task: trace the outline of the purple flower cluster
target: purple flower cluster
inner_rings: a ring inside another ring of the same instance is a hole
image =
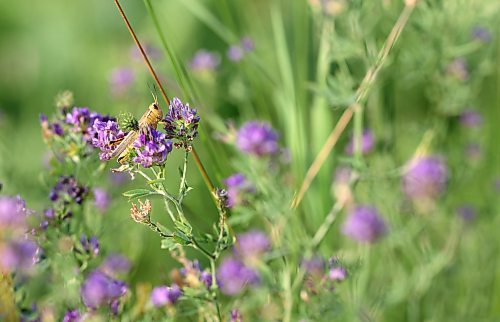
[[[178,299],[182,296],[182,290],[176,283],[171,286],[162,286],[156,287],[152,290],[151,297],[151,302],[155,307],[159,307],[167,305],[167,304],[172,305],[176,303]]]
[[[79,322],[81,317],[80,314],[78,310],[67,310],[63,318],[62,322]]]
[[[235,44],[229,47],[227,54],[228,58],[232,61],[237,62],[243,59],[243,58],[245,54],[254,50],[254,44],[253,40],[249,37],[243,37],[238,44]]]
[[[387,227],[385,221],[374,207],[368,206],[358,206],[351,210],[345,222],[342,227],[343,234],[358,242],[369,243],[373,243],[387,233]]]
[[[18,230],[22,231],[26,229],[26,223],[27,211],[25,201],[20,198],[19,196],[13,197],[0,196],[0,230],[4,229],[6,230],[15,231],[13,230],[19,231]]]
[[[184,104],[176,97],[174,97],[170,104],[168,112],[163,121],[165,124],[165,130],[167,134],[167,138],[179,140],[181,142],[175,146],[184,147],[188,147],[193,140],[198,134],[198,127],[200,118],[197,114],[197,110],[190,107],[188,103]]]
[[[238,147],[242,152],[260,157],[276,154],[280,150],[277,142],[278,138],[278,134],[269,124],[256,121],[252,121],[244,124],[238,131],[236,143]]]
[[[492,35],[490,31],[484,27],[476,26],[472,29],[471,34],[471,38],[474,40],[480,41],[484,43],[490,43],[492,39]]]
[[[165,134],[153,128],[149,128],[147,132],[139,134],[139,136],[133,144],[136,154],[132,161],[146,168],[148,168],[154,165],[162,165],[166,160],[167,156],[172,150],[172,142],[166,138]]]
[[[445,163],[439,156],[427,156],[418,158],[411,161],[402,179],[402,187],[403,191],[408,198],[413,201],[428,200],[433,200],[443,193],[446,187],[448,176],[448,171]]]
[[[95,270],[89,274],[81,287],[80,292],[84,304],[89,308],[96,309],[105,305],[109,306],[111,308],[116,307],[119,299],[121,297],[127,292],[127,287],[125,283],[111,277],[99,270]]]
[[[229,208],[239,205],[244,204],[246,195],[255,193],[255,187],[248,181],[244,175],[240,173],[236,173],[229,177],[224,180],[224,183],[227,187],[227,197],[226,206]]]
[[[374,135],[372,131],[368,129],[365,129],[362,134],[361,141],[361,153],[364,155],[370,153],[373,149],[375,145],[375,139]],[[349,155],[353,155],[354,151],[354,138],[352,135],[347,146],[346,147],[345,152]]]
[[[50,200],[55,202],[56,201],[61,200],[64,204],[68,204],[72,202],[81,205],[84,200],[88,194],[88,188],[82,185],[79,185],[75,178],[72,176],[61,176],[49,195]]]
[[[222,293],[233,296],[242,293],[247,285],[257,285],[260,281],[260,276],[256,271],[248,267],[240,260],[232,257],[226,257],[220,265],[217,272],[217,279]]]
[[[301,296],[309,296],[309,294],[317,294],[322,290],[333,290],[338,283],[341,282],[347,278],[347,271],[334,256],[328,260],[328,266],[323,257],[317,256],[313,256],[307,259],[303,259],[301,263],[301,268],[305,271],[304,292]]]
[[[99,148],[101,152],[100,152],[99,156],[101,160],[109,160],[113,151],[116,147],[111,143],[122,138],[126,135],[118,128],[118,125],[116,121],[112,120],[103,121],[99,120],[95,120],[92,127],[95,134],[92,139],[91,142],[94,147]]]
[[[43,114],[40,114],[39,118],[43,133],[43,136],[46,140],[54,135],[59,136],[63,136],[64,134],[64,130],[61,124],[57,121],[53,122],[49,122],[49,121],[46,115],[42,113]]]
[[[125,274],[129,272],[131,265],[130,261],[122,255],[118,254],[110,254],[101,264],[99,267],[99,270],[107,275],[112,277],[116,277],[121,274]]]
[[[17,271],[28,272],[38,261],[40,250],[38,246],[34,241],[24,238],[20,238],[18,239],[13,239],[0,244],[0,270],[5,269],[8,271]]]
[[[109,206],[110,201],[110,197],[108,193],[105,189],[97,187],[93,189],[94,203],[95,207],[98,209],[102,212],[106,212]]]
[[[192,59],[190,63],[190,67],[193,71],[198,72],[210,72],[215,70],[219,66],[220,62],[220,58],[218,54],[212,53],[206,50],[202,49],[197,51]]]
[[[271,244],[267,236],[264,232],[257,230],[253,230],[239,235],[236,238],[237,242],[234,248],[234,253],[236,257],[245,260],[243,261],[254,260],[259,260],[262,255],[266,252],[270,250]]]
[[[477,128],[482,126],[483,122],[483,118],[481,114],[476,110],[470,108],[463,111],[460,115],[460,122],[464,127],[473,128]]]
[[[87,237],[86,235],[82,235],[80,238],[80,242],[84,251],[93,257],[96,257],[99,253],[100,248],[98,240],[96,236],[92,236],[88,238]]]

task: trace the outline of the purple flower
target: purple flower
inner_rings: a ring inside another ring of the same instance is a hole
[[[1,267],[10,271],[16,271],[18,270],[26,272],[30,270],[35,264],[38,260],[39,247],[35,242],[27,239],[20,240],[13,240],[7,243],[0,246],[0,267]]]
[[[372,131],[368,129],[365,129],[362,134],[361,141],[361,153],[364,155],[369,153],[373,150],[375,143],[375,139]],[[354,138],[352,135],[350,141],[346,147],[345,152],[349,155],[353,155],[354,151]]]
[[[80,238],[80,242],[84,250],[93,257],[96,257],[99,253],[100,248],[98,240],[96,236],[92,236],[88,239],[86,235],[82,235]]]
[[[227,187],[227,198],[226,205],[229,209],[237,205],[243,204],[245,202],[244,198],[246,194],[255,193],[255,187],[248,181],[244,175],[240,173],[236,173],[229,177],[224,180],[224,183]]]
[[[82,285],[80,291],[82,299],[85,305],[90,308],[95,309],[103,305],[110,305],[112,301],[117,299],[126,294],[127,288],[124,282],[112,278],[98,270],[95,270],[90,273]]]
[[[446,69],[446,73],[450,76],[451,76],[463,82],[468,80],[469,78],[469,69],[466,60],[462,58],[457,58],[447,65]]]
[[[63,136],[64,135],[64,131],[60,123],[56,122],[55,122],[51,124],[51,126],[53,133],[59,136]]]
[[[246,266],[240,261],[234,258],[229,257],[224,259],[219,268],[217,272],[217,280],[220,285],[221,292],[227,295],[237,295],[241,293],[247,285],[252,285],[256,284],[260,282],[260,278],[257,272],[250,268]]]
[[[204,284],[207,289],[210,289],[212,285],[213,279],[211,272],[207,271],[203,271],[200,275],[200,281]]]
[[[67,310],[63,318],[63,321],[61,322],[78,322],[80,319],[80,313],[77,311],[79,310]]]
[[[127,274],[130,269],[131,264],[129,260],[123,256],[118,254],[110,254],[99,267],[99,270],[108,275],[114,277],[120,274]]]
[[[237,241],[236,245],[234,249],[235,254],[238,258],[245,259],[257,259],[261,257],[264,253],[270,249],[271,245],[269,240],[267,236],[264,232],[257,230],[253,230],[246,233],[237,236]]]
[[[276,132],[269,124],[256,121],[252,121],[244,124],[238,131],[236,143],[239,149],[243,152],[260,157],[277,153],[280,150],[277,142],[278,138],[278,134]]]
[[[82,132],[86,130],[89,124],[90,118],[90,110],[86,107],[73,107],[73,108],[70,112],[66,114],[65,121],[66,124],[73,126],[73,129],[77,131]]]
[[[15,197],[0,196],[0,229],[17,230],[24,230],[26,227],[26,219],[27,211],[25,206],[25,202],[19,196]]]
[[[118,96],[124,94],[129,88],[133,83],[135,79],[135,74],[133,70],[129,68],[115,68],[111,73],[110,79],[110,83],[111,91],[113,95]]]
[[[154,165],[159,165],[163,164],[166,160],[168,153],[172,151],[172,142],[166,139],[166,135],[163,133],[158,131],[153,128],[149,128],[148,133],[141,133],[134,143],[133,145],[135,149],[137,156],[133,157],[133,162],[137,163],[146,168],[148,168]]]
[[[95,133],[94,137],[92,138],[91,142],[93,146],[99,148],[101,152],[99,156],[101,160],[109,160],[116,146],[112,144],[115,141],[124,137],[126,135],[118,128],[118,124],[114,121],[110,120],[106,121],[102,121],[97,119],[94,122],[92,127]]]
[[[254,50],[255,49],[255,45],[253,39],[249,37],[243,37],[240,42],[241,46],[246,52],[250,52]]]
[[[170,287],[166,286],[162,286],[156,287],[152,290],[151,297],[151,301],[154,306],[159,307],[163,306],[167,304],[175,304],[179,298],[182,294],[182,290],[180,288],[177,284],[174,284]]]
[[[243,322],[243,317],[239,309],[232,309],[230,313],[230,322]]]
[[[343,281],[347,277],[347,273],[345,269],[342,267],[331,267],[328,273],[328,278],[332,281]]]
[[[473,206],[471,205],[463,205],[458,208],[457,209],[457,214],[461,220],[462,219],[465,222],[469,222],[473,221],[476,216],[476,212]]]
[[[357,206],[351,211],[342,227],[343,234],[359,242],[364,242],[373,243],[387,232],[387,228],[385,222],[374,207],[368,206]]]
[[[481,41],[485,43],[490,43],[492,39],[492,37],[491,32],[487,29],[483,27],[477,26],[476,26],[472,29],[471,34],[471,39]]]
[[[234,45],[230,46],[227,52],[227,55],[230,60],[235,62],[239,62],[243,58],[244,54],[244,51],[242,47],[238,45]]]
[[[202,49],[197,51],[192,59],[190,63],[190,67],[193,71],[200,72],[208,72],[212,71],[216,69],[220,63],[220,59],[219,55],[210,52]]]
[[[107,191],[102,188],[96,187],[93,192],[94,196],[94,204],[96,208],[97,208],[102,212],[106,212],[110,202],[110,198],[107,192]]]
[[[402,179],[402,187],[403,191],[408,198],[412,200],[431,200],[437,197],[444,192],[448,177],[448,171],[445,163],[439,156],[426,156],[417,158],[411,161]]]
[[[192,140],[198,135],[198,127],[200,118],[197,114],[197,110],[190,108],[189,104],[184,104],[176,97],[174,97],[170,104],[168,113],[163,120],[165,123],[165,130],[169,139],[176,139],[182,142],[180,146],[187,147]]]
[[[460,115],[460,123],[464,126],[470,128],[476,128],[482,126],[483,122],[483,118],[481,114],[476,110],[472,109],[465,109]]]
[[[301,268],[307,272],[309,274],[313,275],[320,276],[324,274],[326,263],[325,265],[325,260],[321,257],[317,256],[313,256],[313,257],[307,259],[303,259],[301,262]]]
[[[79,185],[76,180],[73,176],[61,176],[49,195],[50,201],[56,201],[60,199],[67,203],[69,199],[77,203],[78,204],[82,204],[83,200],[84,200],[88,193],[88,188],[84,186]]]

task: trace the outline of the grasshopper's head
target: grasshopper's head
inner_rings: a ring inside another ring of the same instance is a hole
[[[157,102],[156,101],[149,105],[149,114],[148,118],[150,122],[156,124],[161,121],[163,117],[163,113]]]

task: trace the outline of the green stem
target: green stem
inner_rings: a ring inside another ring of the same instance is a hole
[[[181,204],[184,197],[186,193],[186,177],[188,161],[188,155],[189,153],[186,149],[184,156],[184,161],[183,166],[182,175],[179,187],[179,194],[178,196],[179,204]]]
[[[174,236],[163,233],[159,227],[157,225],[150,221],[149,221],[145,223],[151,230],[157,233],[163,238],[170,238]]]

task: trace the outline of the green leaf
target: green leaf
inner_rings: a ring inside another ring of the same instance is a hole
[[[161,240],[161,248],[163,249],[167,249],[170,251],[171,251],[177,248],[179,243],[178,243],[172,238],[166,238]]]
[[[134,190],[130,190],[123,193],[123,196],[127,197],[130,199],[132,199],[147,196],[153,194],[153,192],[147,189],[132,189]]]
[[[154,179],[147,182],[149,185],[162,182],[165,181],[165,178],[161,178],[159,179]]]

